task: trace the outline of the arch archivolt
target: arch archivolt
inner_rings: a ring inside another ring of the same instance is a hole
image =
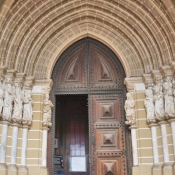
[[[171,17],[164,6],[152,0],[142,2],[138,0],[136,1],[107,1],[103,0],[91,1],[80,1],[76,0],[72,1],[54,1],[44,0],[41,2],[40,0],[30,1],[19,0],[11,7],[1,24],[0,42],[1,52],[0,50],[1,64],[9,68],[14,68],[20,72],[24,72],[29,75],[34,75],[37,79],[50,78],[52,70],[56,61],[63,51],[75,41],[86,36],[90,36],[102,42],[112,49],[119,58],[124,67],[127,76],[140,76],[144,73],[148,73],[153,69],[157,69],[163,65],[167,65],[174,60],[175,54],[175,39],[174,24]]]

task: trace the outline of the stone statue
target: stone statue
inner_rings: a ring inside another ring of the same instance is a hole
[[[2,111],[4,103],[4,84],[2,79],[1,78],[0,85],[0,115],[2,115]]]
[[[155,118],[154,114],[155,116],[154,112],[154,108],[153,95],[152,89],[149,88],[145,90],[145,93],[146,97],[144,101],[144,103],[147,113],[147,121],[148,123],[155,122],[156,122]]]
[[[12,91],[13,93],[12,84],[12,79],[10,78],[6,78],[5,83],[5,92],[4,99],[3,112],[2,116],[3,120],[9,121],[11,120],[12,112],[12,106],[13,96]]]
[[[32,92],[30,86],[31,85],[25,85],[24,91],[23,104],[24,102],[23,109],[23,123],[28,122],[25,124],[31,125],[33,112],[32,109],[33,102],[32,97]]]
[[[44,101],[43,116],[43,126],[46,127],[50,127],[52,125],[51,120],[51,109],[53,106],[52,102],[49,100],[49,96],[50,88],[51,87],[47,86],[43,88],[44,92]]]
[[[126,117],[127,121],[124,122],[128,125],[132,125],[135,124],[135,108],[134,110],[135,105],[135,101],[133,99],[133,93],[131,92],[129,92],[125,95],[127,96],[127,100],[125,101],[125,105]]]
[[[158,78],[156,78],[156,85],[154,85],[153,91],[154,89],[154,94],[155,110],[155,116],[156,120],[160,120],[158,121],[164,120],[165,111],[164,110],[164,102],[162,90],[163,90],[162,84],[161,80],[162,81],[160,77]]]
[[[14,98],[14,108],[12,118],[13,122],[18,123],[20,123],[22,119],[23,102],[23,93],[21,87],[22,89],[22,84],[20,83],[15,83]]]
[[[172,81],[171,77],[169,76],[167,76],[165,80],[166,80],[163,85],[164,91],[165,108],[165,115],[168,120],[169,116],[175,116],[175,108],[174,103],[173,90],[173,86],[171,81]]]
[[[50,127],[52,125],[51,120],[51,109],[53,106],[52,102],[49,100],[49,95],[47,92],[44,96],[44,102],[43,117],[43,125],[46,126]]]

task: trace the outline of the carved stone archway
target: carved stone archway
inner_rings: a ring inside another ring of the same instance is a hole
[[[88,95],[89,128],[89,159],[90,175],[97,175],[112,174],[124,174],[131,175],[131,162],[130,139],[130,132],[125,124],[125,120],[124,103],[126,94],[126,90],[123,81],[124,83],[125,74],[122,66],[119,60],[111,50],[103,44],[91,38],[87,37],[75,43],[64,52],[58,60],[53,70],[52,77],[54,83],[51,95],[53,104],[55,104],[56,95],[86,94]],[[52,122],[53,124],[49,133],[48,152],[49,152],[48,161],[49,159],[48,165],[50,174],[53,174],[54,162],[53,164],[54,149],[55,117],[55,108],[53,109]]]

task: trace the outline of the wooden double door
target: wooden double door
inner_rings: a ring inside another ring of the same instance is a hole
[[[57,98],[62,95],[86,95],[87,99],[87,118],[79,118],[74,115],[68,119],[73,123],[79,120],[80,124],[82,120],[87,123],[87,128],[81,133],[85,132],[87,136],[83,137],[86,139],[85,146],[85,153],[88,158],[86,159],[87,165],[87,170],[86,174],[91,175],[131,175],[131,164],[130,141],[130,133],[125,124],[124,104],[126,91],[123,83],[125,76],[123,68],[117,56],[105,45],[91,38],[85,38],[71,45],[61,56],[58,60],[53,71],[52,77],[54,84],[52,91],[52,99],[55,103],[55,107],[53,113],[52,123],[54,124],[50,132],[50,136],[51,144],[55,136],[55,132],[57,128],[57,123],[55,123],[59,117],[56,112],[57,104]],[[53,174],[54,164],[53,166],[52,158],[54,157],[55,151],[50,143],[49,150],[51,154],[50,161],[50,174]],[[66,175],[81,175],[82,172],[76,172],[77,174],[68,171],[69,167],[68,162],[67,166]],[[65,147],[65,152],[69,150],[70,152],[70,147]],[[69,127],[71,129],[71,122],[68,123]],[[81,124],[77,126],[80,127]],[[72,113],[73,115],[73,108]]]

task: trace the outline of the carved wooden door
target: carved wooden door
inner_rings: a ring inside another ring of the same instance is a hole
[[[52,77],[54,82],[53,95],[68,94],[88,94],[89,128],[89,171],[91,175],[131,175],[130,139],[130,134],[125,124],[124,103],[126,91],[123,83],[125,76],[122,65],[114,53],[107,47],[101,43],[90,38],[85,38],[70,46],[61,56],[55,66]],[[54,128],[52,128],[52,132],[54,133]],[[52,147],[50,152],[53,152]],[[53,116],[53,123],[55,121]]]
[[[114,175],[122,175],[127,174],[126,167],[126,155],[125,134],[125,130],[122,124],[122,120],[123,112],[122,108],[123,100],[120,95],[112,94],[108,94],[104,95],[90,95],[91,120],[92,124],[91,133],[92,137],[94,134],[94,142],[92,148],[93,165],[92,170],[92,175],[105,175],[109,174]]]

